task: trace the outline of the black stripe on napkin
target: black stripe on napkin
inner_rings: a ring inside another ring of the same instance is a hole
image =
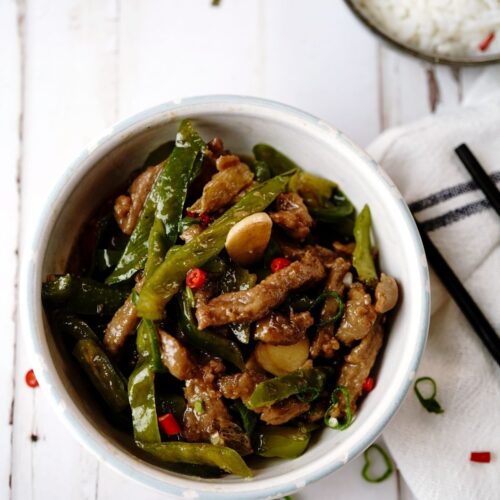
[[[447,200],[468,192],[474,191],[479,189],[477,185],[473,180],[468,182],[459,184],[442,190],[430,195],[427,197],[409,204],[409,208],[414,214],[425,209],[438,204]],[[500,181],[500,171],[495,171],[490,176],[491,180],[496,183]],[[446,217],[447,213],[441,217]]]

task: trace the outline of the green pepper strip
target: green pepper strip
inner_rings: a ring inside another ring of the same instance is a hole
[[[148,239],[155,217],[164,224],[166,234],[165,241],[167,248],[174,244],[178,235],[184,205],[188,187],[192,179],[193,169],[197,168],[197,159],[205,144],[193,127],[189,120],[183,120],[180,125],[176,140],[176,145],[169,157],[164,163],[140,214],[139,220],[132,234],[121,258],[113,273],[105,280],[109,284],[114,284],[129,278],[142,268],[146,262],[148,247]]]
[[[350,393],[346,387],[342,386],[338,386],[338,387],[334,389],[331,396],[330,405],[326,411],[324,417],[324,421],[325,425],[333,429],[338,430],[344,430],[350,426],[352,422],[353,418],[351,407]],[[331,410],[339,403],[336,393],[339,392],[343,395],[345,403],[345,413],[346,417],[344,422],[339,422],[337,419],[332,419],[330,416]],[[333,420],[336,422],[331,422]]]
[[[385,450],[377,444],[373,444],[364,451],[364,455],[365,463],[362,470],[362,477],[367,481],[373,483],[379,483],[387,479],[392,473],[394,469],[392,462]],[[369,454],[372,449],[377,450],[382,457],[386,465],[386,469],[384,473],[377,477],[373,477],[369,475],[369,471],[371,464]]]
[[[154,270],[160,265],[164,258],[167,251],[167,242],[165,228],[161,220],[156,217],[151,228],[148,240],[148,248],[147,259],[144,270],[144,274],[146,278],[151,275]]]
[[[42,299],[45,304],[52,307],[62,307],[68,311],[73,313],[87,315],[100,315],[111,316],[123,303],[129,294],[128,290],[115,287],[110,287],[89,278],[80,278],[66,273],[66,275],[58,276],[54,281],[48,281],[42,284]]]
[[[271,176],[271,172],[269,167],[265,161],[258,160],[253,163],[253,171],[255,175],[255,180],[258,182],[263,182],[268,180]]]
[[[340,296],[336,291],[324,291],[313,303],[309,309],[313,308],[325,300],[326,298],[331,297],[335,299],[337,303],[338,308],[337,312],[334,316],[323,321],[319,323],[320,328],[321,327],[337,322],[342,316],[344,311],[344,302]]]
[[[444,410],[435,398],[437,392],[437,388],[436,383],[431,377],[420,377],[415,381],[414,386],[414,391],[423,407],[429,412],[439,414],[444,412]],[[419,389],[418,385],[426,382],[430,382],[432,389],[432,393],[428,398],[424,398]]]
[[[355,248],[353,254],[353,264],[358,274],[359,279],[370,286],[375,286],[377,282],[378,278],[372,253],[372,248],[370,239],[371,217],[369,206],[365,205],[355,220],[354,228]]]
[[[306,450],[310,440],[311,432],[305,432],[300,428],[281,426],[259,427],[254,434],[257,445],[256,454],[269,458],[273,457],[290,459],[298,457]]]
[[[79,340],[76,344],[73,353],[82,367],[89,377],[94,386],[111,409],[117,412],[121,411],[127,407],[127,400],[126,383],[123,377],[120,373],[113,365],[104,351],[93,338],[87,337]]]
[[[167,442],[154,444],[138,443],[139,447],[163,461],[176,463],[180,462],[192,464],[207,465],[213,465],[227,472],[244,477],[252,477],[252,472],[238,453],[230,448],[203,443]]]
[[[251,436],[254,430],[258,420],[257,414],[249,410],[243,403],[240,399],[234,401],[232,406],[238,413],[240,417],[245,431],[248,436]]]
[[[302,170],[299,166],[285,155],[269,145],[265,144],[258,144],[253,147],[253,152],[256,160],[265,162],[270,170],[270,171],[273,176],[280,175],[291,170]]]
[[[204,231],[173,253],[168,254],[163,262],[146,282],[141,292],[137,306],[139,316],[150,319],[160,319],[166,304],[177,292],[189,269],[196,267],[201,267],[217,255],[224,247],[227,234],[234,225],[247,216],[265,209],[279,194],[285,190],[291,173],[275,177],[251,190],[236,204],[227,211]]]
[[[265,406],[270,406],[276,402],[287,398],[295,394],[303,395],[304,400],[311,401],[317,397],[325,385],[326,375],[322,369],[315,368],[309,369],[299,369],[286,375],[269,379],[258,384],[257,385],[247,403],[248,408],[253,409]]]
[[[236,343],[235,342],[220,336],[207,329],[201,331],[197,328],[192,311],[192,300],[190,296],[190,290],[185,288],[179,298],[180,314],[180,324],[182,332],[185,337],[186,341],[196,348],[228,361],[241,370],[245,369],[243,357]]]
[[[91,339],[98,343],[99,343],[99,339],[93,330],[89,326],[88,324],[73,314],[62,311],[56,311],[53,316],[51,323],[60,331],[65,334],[68,334],[78,341],[84,339]]]

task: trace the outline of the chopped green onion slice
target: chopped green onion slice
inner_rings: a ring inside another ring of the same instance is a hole
[[[312,309],[325,300],[329,297],[335,298],[338,308],[337,312],[334,316],[323,321],[319,325],[320,327],[328,325],[336,322],[342,317],[344,310],[344,302],[339,294],[335,291],[326,291],[321,294],[314,301],[310,307]]]
[[[418,399],[422,405],[428,412],[433,413],[439,414],[444,412],[444,410],[435,398],[437,392],[437,388],[436,383],[431,377],[420,377],[415,381],[414,386],[415,395],[416,394]],[[420,391],[418,386],[422,384],[422,383],[426,384],[426,383],[430,384],[432,391],[430,396],[424,397]]]
[[[200,415],[204,413],[204,405],[202,400],[196,400],[194,403],[194,409],[196,413]]]
[[[365,463],[362,470],[362,477],[367,481],[373,483],[379,483],[385,480],[393,473],[394,467],[390,458],[387,453],[383,448],[376,444],[372,444],[371,446],[364,451],[364,455]],[[386,470],[380,476],[376,477],[372,477],[369,472],[371,464],[369,454],[371,450],[376,450],[382,457],[384,461],[386,466]]]
[[[331,396],[330,405],[326,411],[324,417],[324,421],[325,425],[333,429],[338,430],[344,430],[350,426],[352,422],[353,418],[351,407],[350,394],[347,388],[343,386],[337,386],[333,391]],[[330,414],[333,409],[338,403],[338,399],[337,394],[339,392],[343,395],[345,403],[345,417],[344,421],[339,421],[339,419],[330,416]]]

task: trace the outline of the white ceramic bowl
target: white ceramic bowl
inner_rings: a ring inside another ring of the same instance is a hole
[[[426,261],[418,232],[406,204],[393,184],[370,157],[335,128],[311,115],[278,103],[253,98],[230,96],[211,96],[192,98],[160,105],[121,122],[88,148],[69,168],[50,197],[22,269],[21,316],[25,332],[34,351],[34,367],[42,389],[65,422],[83,445],[103,461],[126,476],[161,491],[189,498],[276,498],[292,492],[340,468],[372,443],[398,409],[413,380],[425,343],[428,327],[430,301]],[[114,430],[88,397],[80,374],[57,344],[44,317],[40,296],[41,283],[48,273],[63,272],[72,245],[80,228],[93,209],[100,205],[159,144],[174,137],[180,120],[189,116],[205,139],[220,135],[228,147],[237,152],[249,152],[255,143],[266,142],[283,151],[305,169],[336,181],[358,208],[368,202],[372,212],[375,238],[380,251],[382,269],[396,277],[401,287],[401,304],[388,333],[375,388],[364,401],[352,425],[343,432],[325,429],[302,456],[293,460],[270,460],[262,462],[251,481],[232,476],[214,480],[196,479],[164,470],[136,456],[131,438]]]

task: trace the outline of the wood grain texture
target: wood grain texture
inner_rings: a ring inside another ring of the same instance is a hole
[[[6,382],[0,403],[0,499],[35,500],[168,498],[125,479],[95,460],[62,425],[40,391],[29,390],[24,384],[23,375],[30,366],[30,358],[15,328],[16,247],[21,244],[21,258],[47,195],[69,162],[90,141],[117,120],[152,105],[181,96],[215,93],[249,94],[279,100],[311,112],[334,124],[362,145],[366,145],[383,130],[430,114],[429,75],[431,71],[441,99],[435,101],[435,113],[456,107],[481,70],[469,69],[454,73],[447,67],[434,68],[390,50],[362,28],[340,1],[316,0],[305,9],[303,0],[224,0],[219,8],[212,8],[209,0],[21,0],[5,0],[0,3],[0,40],[5,51],[0,74],[0,135],[3,144],[4,178],[0,186],[0,216],[5,244],[0,247],[1,276],[10,292],[2,296],[1,328],[5,349],[0,350],[0,374]],[[327,498],[331,491],[342,492],[342,498],[398,498],[396,477],[380,486],[367,488],[358,476],[363,462],[359,458],[337,474],[305,489],[297,498]],[[402,497],[410,498],[404,487]]]

